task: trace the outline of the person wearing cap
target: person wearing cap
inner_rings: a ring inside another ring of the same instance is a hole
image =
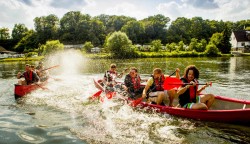
[[[26,64],[25,67],[25,72],[21,73],[22,72],[18,72],[17,77],[19,79],[23,77],[24,77],[24,80],[19,80],[18,83],[20,85],[29,85],[36,82],[40,82],[38,81],[40,80],[37,74],[33,71],[32,70],[30,65],[28,64]]]
[[[36,71],[39,77],[40,77],[40,81],[43,82],[47,80],[49,78],[49,74],[48,70],[44,70],[44,66],[42,61],[40,61],[38,66],[36,67]]]

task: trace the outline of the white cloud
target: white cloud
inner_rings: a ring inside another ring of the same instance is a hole
[[[194,4],[198,0],[182,0],[180,4],[174,1],[167,3],[162,3],[157,6],[157,10],[158,9],[160,13],[162,13],[171,18],[171,20],[175,20],[178,17],[185,17],[190,18],[198,16],[203,18],[204,19],[231,21],[236,21],[244,19],[249,19],[250,12],[249,9],[250,5],[250,1],[238,0],[237,1],[231,0],[217,0],[213,1],[213,4],[216,5],[212,10],[211,8],[205,9],[204,7],[198,8],[197,9],[198,3]]]

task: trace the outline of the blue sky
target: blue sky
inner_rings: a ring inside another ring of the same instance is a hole
[[[7,27],[11,30],[14,26],[14,24],[20,23],[24,24],[29,28],[34,28],[34,24],[33,20],[35,17],[46,16],[50,14],[55,14],[60,18],[69,11],[80,11],[84,14],[88,14],[94,16],[102,14],[113,15],[123,15],[133,17],[138,20],[152,16],[158,14],[162,14],[171,19],[171,21],[175,20],[178,17],[182,17],[191,18],[196,16],[200,16],[204,19],[216,20],[231,21],[235,22],[236,21],[250,19],[250,0],[0,0],[0,27]]]

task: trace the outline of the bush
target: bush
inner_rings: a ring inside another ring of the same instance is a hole
[[[43,55],[46,55],[54,53],[58,51],[60,51],[64,50],[64,45],[62,43],[61,44],[59,40],[53,40],[51,41],[47,41],[45,45],[42,45],[38,48],[41,50],[43,50]]]
[[[210,45],[209,43],[206,47],[205,54],[208,56],[216,56],[220,55],[219,50],[216,46],[216,45],[210,43]]]
[[[90,42],[85,42],[83,46],[83,48],[87,53],[91,53],[91,48],[93,48],[94,47],[92,43]]]
[[[130,41],[125,33],[118,31],[120,32],[115,32],[108,36],[106,42],[107,42],[106,45],[108,49],[108,51],[110,51],[112,57],[117,58],[130,58],[132,53],[132,55],[136,53],[133,51],[132,42]]]
[[[26,53],[25,55],[26,59],[28,57],[38,56],[38,53],[36,52],[28,52],[30,53]]]

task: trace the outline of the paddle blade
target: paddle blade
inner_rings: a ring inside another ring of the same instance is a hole
[[[142,102],[143,98],[141,98],[143,97],[139,98],[133,101],[131,104],[132,107],[135,107]]]
[[[175,78],[171,77],[167,77],[164,82],[164,90],[169,90],[180,87],[183,83],[180,79]]]
[[[97,92],[88,98],[94,99],[100,97],[100,96],[102,92],[102,90],[101,90]]]

